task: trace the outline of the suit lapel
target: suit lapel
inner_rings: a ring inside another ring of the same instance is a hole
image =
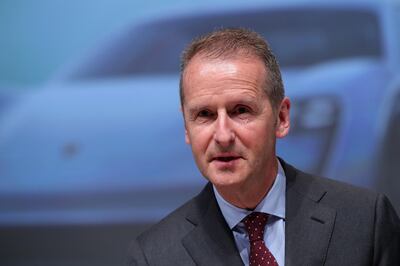
[[[285,245],[285,265],[289,266],[296,265],[323,265],[325,261],[328,248],[333,230],[336,213],[335,210],[320,203],[320,201],[325,195],[326,191],[319,185],[315,183],[311,177],[300,172],[289,165],[283,163],[284,168],[287,180],[286,203]]]
[[[196,211],[187,216],[187,220],[196,225],[194,229],[183,238],[182,243],[190,255],[197,265],[244,265],[235,244],[233,235],[225,221],[216,201],[210,184],[208,184],[206,188],[200,196],[198,200],[199,206]]]
[[[285,237],[285,266],[305,265],[310,266],[324,264],[334,226],[336,214],[335,210],[320,203],[326,192],[321,186],[315,183],[311,177],[298,171],[281,160],[285,173],[287,182],[286,191],[286,214]],[[193,210],[186,218],[189,222],[195,225],[194,229],[182,239],[182,244],[197,265],[243,265],[232,234],[221,213],[212,190],[212,185],[208,184],[195,202]]]

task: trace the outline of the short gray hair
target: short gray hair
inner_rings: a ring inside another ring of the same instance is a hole
[[[277,110],[285,94],[279,65],[267,41],[261,35],[254,31],[242,28],[223,28],[197,38],[190,43],[183,52],[181,58],[180,87],[180,97],[181,105],[183,108],[184,99],[183,78],[184,72],[191,59],[198,54],[207,58],[227,58],[241,56],[250,57],[254,56],[262,61],[268,71],[267,77],[265,83],[264,90],[267,95],[274,110]]]

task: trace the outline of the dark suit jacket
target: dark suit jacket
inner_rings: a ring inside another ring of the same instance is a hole
[[[283,162],[282,163],[287,178],[286,194],[285,255],[285,265],[308,265],[400,265],[400,221],[393,208],[385,196],[331,180],[312,176],[304,173]],[[139,236],[131,245],[128,257],[128,265],[244,265],[236,248],[233,235],[226,223],[216,201],[211,184],[207,184],[201,193],[165,218],[160,222]]]

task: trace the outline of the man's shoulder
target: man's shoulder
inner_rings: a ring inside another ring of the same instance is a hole
[[[212,195],[212,187],[208,183],[200,193],[169,214],[157,223],[146,230],[137,237],[138,242],[141,243],[160,241],[164,243],[169,243],[185,236],[188,232],[192,230],[196,224],[196,222],[206,210],[207,206],[207,201],[211,199]]]
[[[287,190],[291,189],[297,193],[310,198],[317,202],[319,202],[330,206],[339,208],[344,207],[362,207],[360,206],[374,208],[376,201],[381,195],[376,192],[366,188],[360,187],[340,181],[303,172],[286,163],[285,164],[285,172],[287,176]]]
[[[287,257],[287,261],[297,261],[299,256],[303,256],[304,261],[310,260],[317,255],[323,257],[327,264],[336,264],[367,265],[395,265],[399,261],[400,233],[400,221],[393,207],[384,195],[359,187],[330,179],[307,174],[285,163],[284,168],[287,179],[286,204],[286,238],[290,239],[285,247],[293,254]],[[308,246],[298,248],[300,243],[308,242]],[[353,247],[358,247],[355,253]],[[313,253],[306,252],[313,249]]]
[[[207,209],[210,201],[213,197],[212,187],[209,183],[199,194],[181,206],[157,223],[139,235],[131,244],[128,253],[128,265],[135,265],[160,264],[161,260],[166,265],[191,265],[193,263],[182,244],[182,240],[193,230]],[[164,260],[168,257],[168,261]]]
[[[196,198],[192,198],[192,199],[185,203],[181,206],[169,214],[161,220],[140,234],[137,238],[139,242],[145,242],[151,239],[162,241],[170,241],[169,237],[177,237],[192,228],[191,224],[187,222],[185,217],[192,207]]]
[[[378,193],[370,189],[354,185],[350,183],[343,181],[336,180],[331,178],[317,175],[309,174],[298,170],[298,177],[319,186],[327,192],[332,193],[344,195],[349,194],[360,194],[364,195],[368,197],[376,197]]]
[[[354,224],[369,224],[375,227],[378,217],[383,217],[399,231],[400,225],[398,216],[393,206],[385,195],[368,189],[343,182],[327,178],[305,173],[287,164],[289,171],[293,171],[291,176],[287,181],[287,189],[293,190],[287,195],[287,199],[293,203],[306,198],[319,205],[336,213],[337,222],[342,221],[345,225],[348,221]],[[296,208],[301,207],[296,202]]]

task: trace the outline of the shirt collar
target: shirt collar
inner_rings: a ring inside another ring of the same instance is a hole
[[[285,203],[286,181],[286,177],[283,169],[278,159],[278,170],[277,175],[273,184],[269,192],[256,207],[254,211],[266,213],[280,218],[285,219]],[[219,193],[214,186],[213,187],[217,202],[226,221],[231,229],[232,229],[243,220],[246,216],[252,212],[248,210],[239,208],[231,204],[224,199]]]

